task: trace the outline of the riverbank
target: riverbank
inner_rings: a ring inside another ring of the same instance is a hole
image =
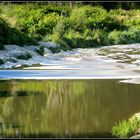
[[[107,10],[101,6],[97,6],[87,5],[83,6],[81,5],[72,7],[66,6],[49,5],[41,4],[31,4],[0,4],[0,49],[4,49],[3,45],[7,44],[8,45],[15,44],[20,46],[29,45],[36,45],[39,40],[54,42],[60,45],[62,50],[69,50],[75,48],[93,48],[103,46],[127,44],[140,43],[140,30],[139,24],[140,10],[138,9],[127,10],[121,9],[115,9]],[[57,52],[60,50],[54,49],[53,52]]]
[[[50,42],[43,42],[39,41],[37,46],[33,45],[25,45],[22,47],[21,47],[17,45],[4,45],[4,50],[0,50],[0,68],[2,69],[17,68],[29,66],[36,65],[43,65],[43,61],[46,59],[44,57],[48,55],[53,53],[53,51],[51,51],[51,48],[58,48],[56,43]],[[49,65],[49,59],[48,62],[46,60],[46,64],[48,63]]]

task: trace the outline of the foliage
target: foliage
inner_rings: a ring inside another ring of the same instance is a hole
[[[138,29],[133,28],[125,31],[120,32],[122,31],[114,31],[110,33],[109,33],[108,37],[110,42],[110,44],[126,44],[137,43],[135,42],[139,43],[140,41],[140,30]]]
[[[121,32],[116,30],[113,31],[108,34],[108,36],[110,44],[114,44],[114,45],[122,43],[120,41]]]
[[[116,126],[113,126],[112,130],[112,134],[115,136],[122,138],[127,138],[135,134],[135,132],[140,126],[140,119],[139,119],[135,117],[136,118],[132,118],[126,121],[127,120],[124,120],[120,122],[117,124],[114,125]]]
[[[41,39],[42,37],[43,36],[47,34],[52,33],[52,30],[53,28],[56,24],[59,19],[59,16],[64,16],[68,15],[68,12],[70,12],[70,8],[66,7],[54,6],[49,6],[33,4],[29,4],[25,6],[23,5],[18,5],[14,4],[16,5],[11,5],[6,7],[5,5],[6,10],[7,9],[10,9],[11,13],[10,11],[11,14],[8,13],[8,10],[7,11],[2,10],[4,15],[7,15],[8,18],[15,17],[16,21],[16,23],[15,27],[19,30],[23,32],[27,33],[32,36],[36,38],[37,39]],[[2,7],[1,9],[3,9]]]
[[[3,49],[3,44],[15,44],[19,45],[30,44],[35,44],[35,38],[38,42],[38,40],[51,41],[55,42],[61,46],[58,50],[64,49],[65,50],[72,48],[82,47],[80,48],[89,47],[94,47],[107,45],[135,43],[140,42],[139,32],[140,28],[140,9],[125,10],[127,9],[112,9],[108,11],[104,8],[100,6],[94,6],[88,5],[84,6],[78,5],[79,6],[70,7],[67,5],[59,6],[61,5],[53,5],[37,4],[29,3],[27,4],[0,4],[0,15],[4,20],[0,19],[0,34],[1,32],[0,39],[0,48]],[[7,36],[6,38],[3,36]]]
[[[77,8],[73,9],[70,15],[69,20],[70,27],[76,31],[82,31],[86,29],[86,19],[87,17],[85,13],[85,12],[86,11],[81,8]]]
[[[0,48],[3,49],[3,45],[8,44],[24,45],[25,44],[36,44],[36,41],[27,35],[27,34],[19,32],[19,31],[14,28],[11,28],[10,25],[7,24],[4,20],[0,18],[0,44],[1,42]]]
[[[4,50],[4,46],[1,42],[0,45],[0,50]]]

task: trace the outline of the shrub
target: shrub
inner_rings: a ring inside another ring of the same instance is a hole
[[[17,17],[17,23],[16,27],[21,31],[29,33],[28,32],[28,31],[30,28],[31,27],[35,25],[36,23],[37,25],[39,21],[44,15],[39,8],[37,11],[35,8],[34,10],[30,10],[20,11],[20,14],[15,16]]]
[[[87,20],[86,18],[87,22],[88,23],[86,23],[88,28],[92,29],[97,28],[101,28],[102,24],[102,23],[105,19],[107,15],[107,11],[101,7],[96,7],[98,6],[94,7],[89,6],[82,8],[86,10]]]
[[[61,18],[57,24],[53,29],[53,34],[49,35],[50,36],[45,36],[44,40],[47,40],[45,41],[50,40],[56,42],[57,42],[61,39],[62,39],[65,33],[65,31],[66,33],[69,28],[69,24],[67,19],[65,18],[66,19],[62,18]]]
[[[96,32],[94,34],[94,38],[96,41],[96,42],[98,45],[99,46],[109,45],[110,44],[108,38],[108,33],[106,31],[99,29],[93,31]]]
[[[130,15],[130,12],[128,10],[120,9],[112,9],[114,10],[110,10],[109,13],[109,14],[117,16],[126,16]]]
[[[20,17],[20,15],[17,19],[17,25],[16,25],[19,30],[23,32],[25,32],[38,39],[39,39],[43,38],[41,37],[47,34],[52,33],[52,30],[55,25],[56,25],[59,18],[59,15],[56,13],[54,13],[44,14],[41,9],[33,9],[35,10],[27,11],[26,10],[27,15],[25,16],[23,11],[23,17]]]
[[[32,44],[36,45],[37,44],[35,40],[27,35],[27,34],[19,32],[19,31],[14,28],[11,28],[10,25],[7,24],[4,20],[0,18],[0,36],[1,48],[4,48],[2,47],[4,43],[5,44],[14,44],[19,45]]]
[[[67,18],[61,18],[60,20],[54,28],[53,31],[53,33],[58,33],[60,38],[61,37],[62,37],[66,31],[70,28],[70,24],[67,22],[69,22]]]
[[[90,5],[82,6],[74,6],[76,7],[50,5],[27,3],[29,4],[20,4],[0,5],[0,14],[3,19],[0,18],[0,49],[3,49],[3,44],[15,44],[19,45],[30,44],[37,44],[34,39],[39,40],[53,41],[57,43],[62,46],[62,49],[67,49],[80,47],[84,48],[85,47],[94,47],[107,45],[114,44],[123,44],[140,42],[139,36],[140,24],[139,18],[140,16],[140,10],[130,10],[116,9],[108,11],[101,7],[97,6],[88,6]],[[11,22],[13,18],[14,22]]]
[[[47,34],[52,33],[53,28],[55,27],[59,19],[59,15],[55,13],[50,13],[50,14],[43,16],[42,19],[39,20],[37,28],[38,28],[37,31],[38,29],[37,33],[41,34],[43,36]],[[37,32],[32,32],[35,33]]]
[[[66,33],[65,34],[63,37],[63,41],[65,41],[68,45],[69,46],[72,48],[78,48],[78,46],[81,46],[82,47],[83,46],[82,41],[82,37],[80,33],[73,30],[70,30]],[[82,43],[82,46],[81,45]]]
[[[84,34],[77,32],[73,30],[68,30],[67,34],[66,32],[62,39],[64,41],[65,41],[68,46],[70,46],[70,48],[80,48],[93,47],[97,46],[97,43],[95,39],[93,38],[88,36],[84,36]]]
[[[28,36],[28,34],[20,32],[19,31],[15,29],[11,29],[11,34],[10,32],[9,37],[7,41],[8,44],[14,44],[22,46],[25,45],[37,45],[37,43],[34,38]]]
[[[136,29],[130,29],[127,31],[123,31],[121,34],[120,39],[122,44],[128,44],[134,43],[138,42],[136,43],[140,42],[140,30]]]
[[[140,26],[140,19],[138,18],[133,18],[125,21],[125,25],[131,28],[134,27]]]
[[[9,34],[10,30],[9,26],[4,20],[0,18],[0,39],[1,45],[7,42],[7,37]]]
[[[70,27],[76,31],[80,31],[81,32],[86,29],[86,18],[87,20],[86,11],[84,9],[80,8],[75,7],[77,8],[73,9],[70,15],[69,20]]]
[[[46,14],[52,13],[56,13],[60,15],[66,16],[70,16],[69,15],[71,11],[71,8],[68,6],[58,6],[52,5],[54,6],[50,5],[46,5],[48,6],[43,6],[42,8],[42,12]]]
[[[136,43],[140,42],[140,30],[136,29],[132,29],[134,28],[130,29],[126,31],[114,31],[110,33],[109,33],[108,37],[110,42],[110,44],[127,44]]]
[[[111,32],[108,34],[108,37],[110,44],[115,45],[120,44],[121,43],[120,39],[121,33],[121,31],[117,31],[115,30]]]

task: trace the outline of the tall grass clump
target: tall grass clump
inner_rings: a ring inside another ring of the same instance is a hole
[[[131,118],[128,120],[123,120],[119,122],[119,123],[114,125],[112,129],[112,135],[120,138],[128,138],[135,134],[136,130],[140,127],[140,118],[134,117],[132,118]]]

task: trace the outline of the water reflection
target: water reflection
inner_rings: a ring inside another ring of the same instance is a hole
[[[124,83],[120,83],[116,80],[43,80],[10,80],[8,81],[0,81],[0,132],[1,136],[6,137],[47,137],[71,137],[75,136],[88,137],[104,137],[109,134],[114,123],[125,118],[126,119],[135,113],[140,111],[140,95],[139,88],[140,90],[140,85],[130,84]]]

